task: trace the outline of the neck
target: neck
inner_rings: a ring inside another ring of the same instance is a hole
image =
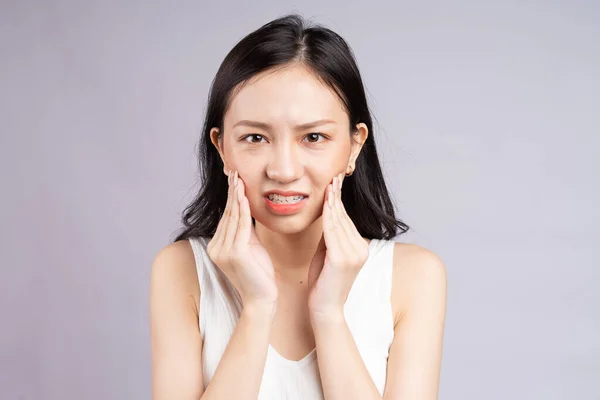
[[[261,243],[268,253],[274,266],[276,275],[284,279],[290,278],[297,279],[301,279],[306,277],[312,259],[321,241],[323,234],[322,221],[322,217],[320,217],[303,231],[291,234],[286,234],[272,231],[257,221],[255,227],[256,233]]]

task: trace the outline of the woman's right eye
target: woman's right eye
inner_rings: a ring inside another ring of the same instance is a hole
[[[241,139],[243,140],[250,143],[259,143],[265,138],[261,135],[259,134],[250,134],[245,136]],[[250,140],[247,139],[250,138]]]

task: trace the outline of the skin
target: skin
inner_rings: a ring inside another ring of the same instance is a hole
[[[255,234],[270,257],[278,294],[275,307],[249,301],[211,382],[204,393],[201,371],[202,346],[198,330],[199,291],[193,254],[187,241],[172,244],[161,251],[154,262],[151,283],[151,326],[153,353],[153,398],[257,398],[268,344],[289,360],[299,360],[316,347],[324,394],[326,399],[381,399],[360,356],[343,316],[344,301],[365,259],[369,240],[361,237],[345,212],[340,195],[344,174],[352,170],[369,131],[364,124],[358,124],[351,136],[347,115],[339,98],[307,69],[297,65],[257,76],[235,93],[224,119],[223,133],[213,127],[211,138],[224,163],[224,173],[230,176],[230,192],[244,201],[228,203],[228,207],[242,220],[251,214],[256,220]],[[446,302],[446,277],[444,264],[434,253],[415,245],[395,243],[391,304],[395,326],[395,335],[389,356],[385,399],[431,400],[437,398]],[[292,190],[309,194],[307,203],[300,213],[288,216],[276,215],[267,208],[262,193],[271,189]],[[324,119],[331,122],[303,128],[299,125]],[[245,124],[240,121],[259,121],[263,126]],[[241,374],[248,376],[243,383],[235,378]]]
[[[256,221],[256,234],[271,258],[279,291],[279,311],[275,319],[272,334],[274,346],[283,355],[298,360],[316,346],[312,335],[307,299],[310,288],[307,281],[309,267],[323,234],[322,214],[326,191],[335,176],[353,171],[356,160],[369,132],[365,124],[358,124],[350,137],[348,115],[336,94],[305,68],[296,66],[260,74],[236,93],[224,118],[223,134],[215,127],[211,132],[211,138],[223,161],[225,175],[236,171],[243,182],[251,213]],[[297,191],[308,194],[308,201],[302,212],[288,216],[274,215],[266,205],[263,193],[275,189]],[[303,124],[326,120],[307,128],[298,127]],[[290,345],[289,337],[294,337],[302,346]],[[258,122],[268,126],[261,127],[243,121]],[[282,310],[298,310],[293,314]]]
[[[214,128],[211,133],[212,142],[217,147],[224,164],[224,174],[236,170],[245,185],[251,213],[256,220],[256,232],[261,242],[269,253],[279,277],[287,281],[305,277],[313,254],[306,249],[315,249],[322,235],[321,215],[326,188],[337,174],[351,172],[355,167],[356,159],[369,132],[365,124],[358,124],[356,133],[350,138],[348,116],[337,96],[326,86],[317,80],[312,73],[301,67],[288,67],[274,73],[260,74],[236,94],[224,119],[224,133],[220,139],[218,129]],[[308,202],[301,213],[289,216],[274,215],[266,206],[263,196],[264,192],[271,189],[292,190],[308,194]],[[241,121],[255,121],[269,124],[270,128],[259,128],[246,125]],[[303,129],[297,126],[319,120],[332,121]],[[308,136],[312,133],[320,133],[328,137]],[[249,134],[257,134],[262,136],[242,139]]]

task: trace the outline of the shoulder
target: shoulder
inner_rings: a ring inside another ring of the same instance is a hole
[[[199,290],[193,251],[189,240],[181,240],[166,246],[159,250],[152,264],[150,284],[150,336],[152,360],[152,386],[153,398],[192,398],[199,399],[203,392],[202,369],[202,340],[199,324]]]
[[[157,274],[168,275],[195,272],[195,256],[189,240],[180,240],[164,247],[157,253],[152,265],[152,272]]]
[[[394,269],[397,270],[402,277],[407,278],[421,280],[438,279],[445,278],[445,266],[441,258],[432,251],[416,244],[412,244],[396,242],[394,245]]]
[[[406,312],[414,308],[421,307],[423,303],[432,304],[445,309],[447,279],[446,268],[442,259],[432,251],[419,245],[396,242],[394,246],[392,290],[392,300],[395,318],[395,322],[399,321]]]
[[[151,277],[150,281],[152,297],[175,297],[186,301],[190,300],[197,306],[199,299],[199,284],[194,253],[189,240],[180,240],[164,247],[157,253],[152,264]]]

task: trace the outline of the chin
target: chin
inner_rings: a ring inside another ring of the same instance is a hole
[[[310,210],[305,209],[296,214],[281,216],[272,213],[264,209],[256,214],[252,213],[256,221],[263,225],[266,228],[273,232],[289,235],[297,234],[306,230],[321,216],[321,212],[310,212]]]
[[[297,216],[299,215],[280,217],[282,216],[269,215],[265,216],[261,216],[255,217],[255,220],[271,231],[282,234],[290,235],[299,233],[307,229],[311,225],[312,221],[308,220],[305,216]]]

